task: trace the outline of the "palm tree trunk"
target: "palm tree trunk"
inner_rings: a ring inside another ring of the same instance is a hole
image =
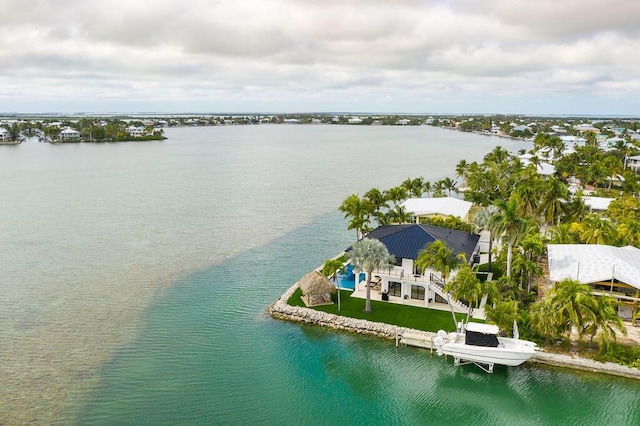
[[[453,307],[451,303],[451,298],[450,294],[447,293],[447,299],[452,315],[455,328],[457,331],[457,320],[455,316],[455,311],[454,313]]]
[[[371,274],[370,272],[366,272],[366,300],[364,313],[368,313],[372,312],[370,294],[370,278]]]
[[[513,253],[513,243],[510,238],[508,242],[507,261],[507,272],[506,270],[507,277],[510,277],[511,275],[512,251]]]

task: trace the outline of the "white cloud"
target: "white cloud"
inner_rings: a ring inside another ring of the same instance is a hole
[[[21,1],[4,0],[1,28],[5,36],[0,39],[0,103],[5,109],[48,110],[59,99],[61,108],[102,110],[106,106],[148,105],[147,109],[171,109],[190,104],[208,111],[222,110],[345,109],[422,111],[426,103],[435,111],[475,111],[481,106],[507,112],[530,112],[507,109],[552,96],[556,101],[550,112],[562,104],[567,113],[579,113],[590,98],[595,106],[614,98],[620,113],[634,114],[640,92],[636,76],[640,74],[640,39],[635,20],[640,14],[640,3],[612,0],[605,5],[595,0],[497,0],[485,3],[474,0],[386,0],[373,2],[362,0],[264,0],[174,1],[80,0],[39,1],[36,8]],[[518,103],[509,99],[510,94],[521,99]]]

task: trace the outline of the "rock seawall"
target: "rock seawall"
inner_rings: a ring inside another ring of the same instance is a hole
[[[270,315],[275,318],[295,322],[326,327],[339,330],[393,340],[401,336],[405,333],[413,335],[420,335],[429,338],[435,337],[436,333],[429,332],[359,319],[355,319],[306,308],[288,305],[288,301],[298,288],[298,282],[291,287],[274,303],[268,309]],[[542,351],[537,353],[527,362],[544,364],[580,370],[607,374],[640,380],[640,370],[613,363],[601,363],[593,360],[565,355],[548,353]]]
[[[422,335],[426,337],[436,336],[433,333],[377,322],[359,319],[350,318],[302,307],[292,306],[287,303],[298,287],[297,283],[291,287],[273,304],[269,308],[269,313],[272,317],[284,320],[326,327],[338,330],[346,331],[359,334],[368,335],[393,340],[405,333],[409,332],[415,335]]]

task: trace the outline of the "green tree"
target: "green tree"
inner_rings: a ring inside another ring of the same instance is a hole
[[[506,271],[507,277],[511,277],[511,267],[513,255],[513,247],[517,239],[524,230],[526,222],[518,213],[518,207],[516,199],[512,198],[505,202],[499,201],[495,204],[499,211],[489,218],[489,226],[495,234],[503,236],[507,241],[507,262]]]
[[[461,253],[457,255],[442,240],[437,240],[428,244],[420,251],[416,260],[415,265],[419,272],[424,275],[426,269],[431,269],[440,273],[445,287],[451,272],[457,270],[466,264],[465,254]],[[449,301],[454,324],[458,324],[450,301]]]
[[[345,269],[345,262],[347,261],[347,257],[348,256],[344,255],[337,258],[331,259],[326,260],[323,265],[322,270],[322,274],[331,279],[334,283],[337,283],[337,273],[344,273]],[[338,287],[337,295],[338,307],[338,311],[340,311],[340,290]]]
[[[485,314],[488,321],[496,324],[502,332],[513,333],[513,323],[520,319],[518,308],[518,302],[512,299],[507,299],[505,300],[497,300],[492,304],[485,305]]]
[[[369,226],[372,209],[371,203],[366,199],[361,199],[357,194],[352,194],[344,200],[339,209],[339,211],[343,212],[345,219],[349,219],[348,230],[356,230],[357,240],[360,240],[364,235],[364,234],[370,230]]]
[[[492,205],[490,206],[484,206],[479,209],[476,213],[472,221],[475,228],[476,232],[480,232],[486,229],[489,233],[488,261],[489,269],[491,269],[492,265],[492,250],[493,240],[490,226],[489,225],[491,216],[497,213],[498,209]]]
[[[368,313],[372,312],[370,295],[371,279],[371,275],[374,270],[387,268],[394,264],[395,260],[393,256],[389,254],[388,250],[383,243],[375,239],[365,238],[355,243],[347,255],[356,270],[362,271],[366,273],[366,302],[364,312]]]
[[[388,205],[385,196],[382,191],[377,188],[372,188],[364,194],[364,198],[368,201],[371,207],[372,214],[375,219],[380,226],[381,224],[381,217],[384,213],[383,214],[383,209],[388,209]]]
[[[473,309],[479,307],[480,302],[485,294],[492,296],[496,296],[496,289],[492,282],[489,281],[481,282],[473,270],[467,264],[459,270],[454,278],[450,282],[445,285],[444,290],[449,293],[455,298],[465,300],[468,305],[468,309],[466,323],[468,323]]]
[[[453,250],[448,247],[444,241],[437,240],[428,244],[420,251],[416,260],[416,267],[422,275],[426,269],[432,269],[440,273],[445,285],[451,272],[456,270],[463,266],[466,262],[464,253],[455,254]]]
[[[598,335],[599,348],[601,353],[606,352],[612,342],[616,342],[616,330],[626,337],[627,332],[622,320],[619,316],[617,310],[618,303],[615,299],[606,296],[596,297],[596,304],[591,314],[591,323],[584,328],[584,333],[589,335],[591,346],[595,336]]]

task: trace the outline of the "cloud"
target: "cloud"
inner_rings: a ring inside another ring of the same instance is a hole
[[[640,75],[640,39],[635,19],[640,13],[640,3],[611,0],[604,7],[600,1],[502,0],[483,2],[472,0],[385,0],[373,2],[362,0],[330,0],[311,2],[305,0],[131,1],[70,0],[38,1],[34,7],[25,5],[23,1],[5,0],[0,27],[5,35],[0,41],[0,84],[0,103],[17,102],[37,111],[39,103],[49,103],[57,99],[94,99],[97,110],[101,104],[128,103],[132,98],[156,107],[158,101],[207,104],[213,110],[231,105],[252,110],[270,107],[254,99],[277,100],[278,105],[304,105],[305,98],[313,106],[345,105],[347,99],[365,99],[370,110],[385,110],[389,99],[415,109],[423,98],[446,106],[496,97],[496,109],[510,107],[509,93],[533,100],[559,94],[569,99],[616,99],[619,105],[632,106],[640,93],[635,76]],[[620,104],[621,96],[629,100]]]

